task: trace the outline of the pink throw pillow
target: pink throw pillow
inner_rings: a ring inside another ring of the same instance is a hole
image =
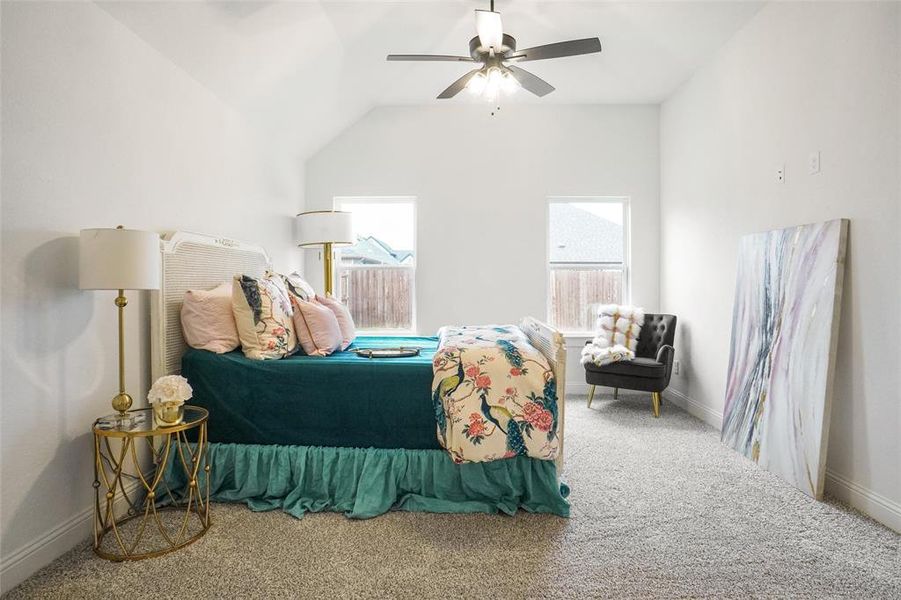
[[[232,288],[230,283],[224,283],[211,290],[190,290],[186,292],[181,311],[181,321],[185,341],[191,347],[206,350],[220,354],[232,351],[239,347],[240,342],[232,308]]]
[[[327,356],[342,347],[342,336],[338,321],[333,312],[327,307],[314,300],[305,301],[292,296],[292,303],[294,307],[293,319],[297,336],[305,353],[312,356]]]
[[[340,328],[342,339],[341,351],[347,349],[356,338],[355,325],[352,317],[347,307],[342,304],[334,298],[316,295],[316,300],[330,309],[335,315]]]

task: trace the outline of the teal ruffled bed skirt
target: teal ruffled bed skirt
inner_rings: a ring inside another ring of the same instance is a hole
[[[298,518],[309,512],[331,511],[342,512],[350,518],[371,518],[391,510],[445,513],[514,513],[519,509],[569,517],[568,487],[558,481],[554,462],[518,457],[484,463],[455,464],[444,451],[428,450],[225,444],[210,443],[208,450],[211,500],[219,502],[243,502],[256,511],[280,509]],[[167,484],[179,497],[188,485],[182,468],[169,468],[167,472]],[[201,473],[199,484],[205,486],[206,482]]]

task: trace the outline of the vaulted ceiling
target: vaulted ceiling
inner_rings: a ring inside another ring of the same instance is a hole
[[[465,93],[452,100],[437,101],[434,96],[471,67],[464,63],[386,63],[388,52],[466,54],[469,39],[474,36],[474,8],[487,8],[488,1],[320,2],[99,2],[99,6],[225,102],[259,126],[291,139],[300,157],[306,157],[377,104],[416,104],[474,102]],[[554,85],[558,90],[541,100],[521,91],[504,102],[575,103],[657,103],[663,100],[718,48],[759,10],[761,2],[578,2],[497,0],[495,9],[502,13],[505,29],[523,47],[598,35],[605,50],[601,54],[530,63],[527,68]]]

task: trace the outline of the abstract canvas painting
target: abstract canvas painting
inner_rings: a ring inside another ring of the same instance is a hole
[[[740,247],[721,441],[816,499],[822,498],[834,366],[836,354],[848,221],[840,219],[743,236]]]

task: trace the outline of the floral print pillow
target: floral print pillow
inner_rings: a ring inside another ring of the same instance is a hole
[[[245,275],[235,276],[232,287],[232,305],[239,336],[244,354],[249,358],[259,360],[282,358],[296,351],[297,341],[292,322],[293,310],[288,293],[281,277],[268,275],[262,278],[256,278]]]
[[[314,299],[316,295],[314,289],[300,274],[295,271],[289,275],[272,273],[272,275],[281,278],[285,285],[286,290],[292,295],[306,301],[310,301]]]

